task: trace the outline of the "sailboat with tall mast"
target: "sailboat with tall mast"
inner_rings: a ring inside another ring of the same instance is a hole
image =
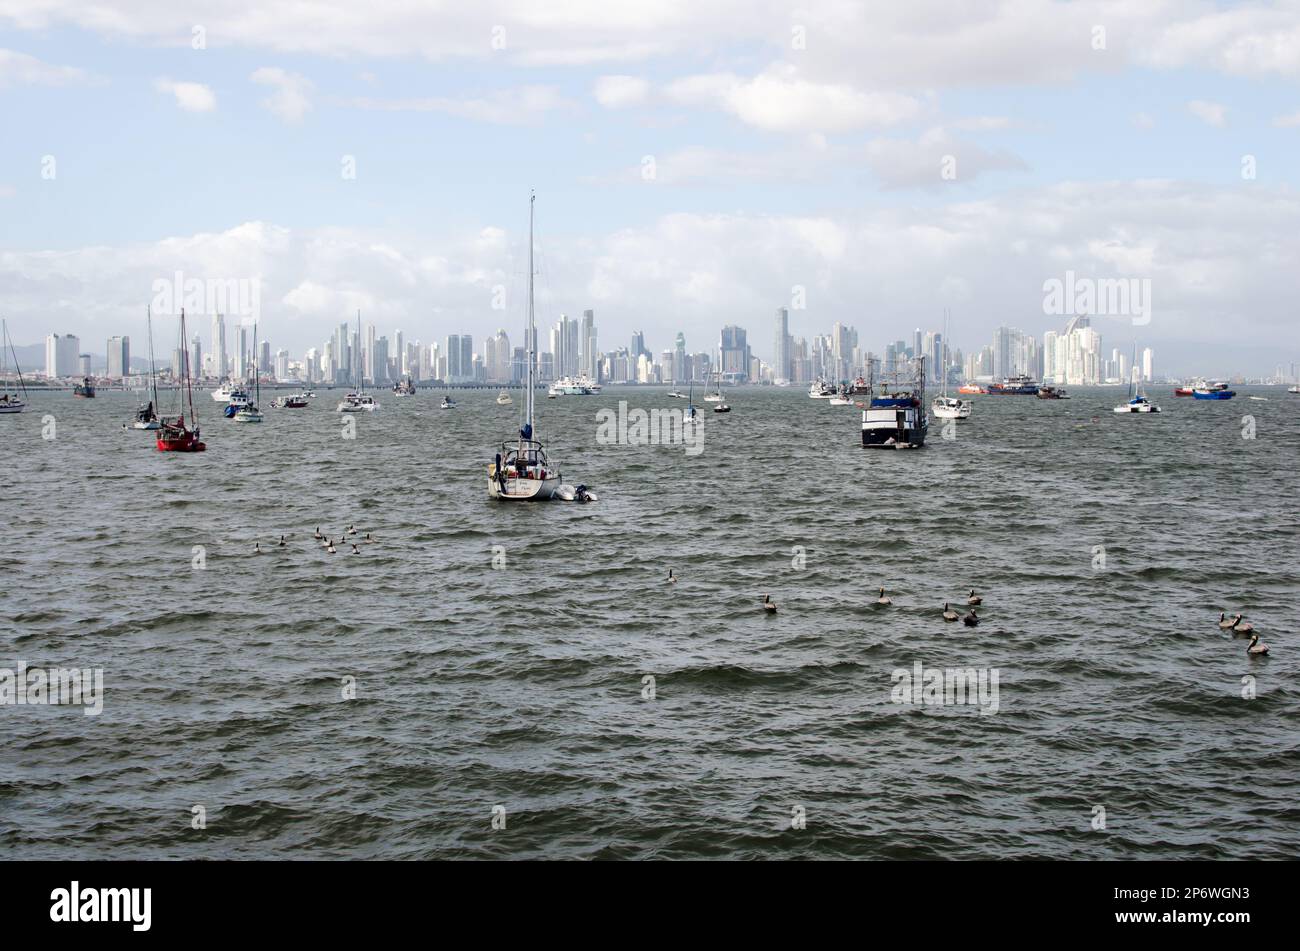
[[[156,380],[156,370],[152,334],[151,307],[147,311],[147,323],[149,342],[150,381],[150,398],[148,403],[140,406],[131,425],[135,430],[150,431],[157,431],[161,426],[157,413],[158,400]]]
[[[350,361],[353,369],[353,385],[358,388],[348,393],[337,406],[337,412],[346,413],[372,412],[378,409],[380,405],[376,402],[372,396],[366,394],[364,389],[365,379],[364,369],[359,368],[359,354],[353,354]],[[361,330],[360,313],[358,309],[357,316],[357,339],[360,340]]]
[[[1150,401],[1146,395],[1136,365],[1136,345],[1134,345],[1133,354],[1133,360],[1128,391],[1129,397],[1126,402],[1115,407],[1113,411],[1118,414],[1140,414],[1161,413],[1160,407]]]
[[[716,388],[714,392],[707,392],[703,398],[705,402],[720,403],[724,402],[721,390],[722,362],[722,352],[720,347],[718,353],[718,364],[716,370]]]
[[[257,323],[254,322],[253,343],[254,351],[249,361],[254,377],[254,397],[237,411],[233,418],[235,422],[248,423],[260,423],[264,421],[264,415],[260,408],[260,371],[257,358]]]
[[[187,339],[185,313],[182,307],[180,322],[181,363],[183,372],[182,385],[177,391],[181,410],[176,417],[165,417],[161,419],[156,441],[157,450],[161,452],[201,452],[206,450],[206,444],[201,441],[200,430],[193,404],[191,369],[189,363],[189,354],[186,344]],[[189,426],[186,421],[186,408],[188,412]]]
[[[970,417],[973,409],[973,401],[949,397],[947,393],[948,377],[945,355],[941,353],[938,358],[945,364],[934,369],[943,376],[943,388],[942,395],[935,398],[932,403],[932,410],[936,418],[947,419],[966,419]],[[945,319],[943,341],[940,347],[946,350],[949,331],[950,312],[945,307]]]
[[[488,470],[488,493],[490,498],[505,501],[540,501],[556,499],[585,501],[592,498],[583,485],[575,488],[562,485],[562,478],[558,468],[552,464],[534,430],[537,363],[534,288],[534,194],[530,194],[529,227],[527,330],[526,335],[528,371],[523,404],[523,418],[517,438],[503,442]]]
[[[0,381],[0,414],[12,414],[21,413],[26,407],[28,396],[12,341],[7,333],[7,321],[0,324],[3,330],[3,340],[0,340],[0,369],[4,379]],[[12,355],[19,389],[11,391],[8,381],[7,365],[10,354]]]

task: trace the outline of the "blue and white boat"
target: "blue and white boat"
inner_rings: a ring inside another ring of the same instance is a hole
[[[881,383],[879,394],[872,386],[869,402],[862,412],[862,446],[867,448],[903,449],[923,447],[928,430],[928,417],[925,405],[924,378],[924,360],[918,360],[915,375],[910,383]]]

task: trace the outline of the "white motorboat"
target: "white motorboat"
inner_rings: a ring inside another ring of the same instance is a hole
[[[505,390],[501,390],[496,399],[497,405],[513,405],[513,400],[509,393]]]
[[[527,358],[528,373],[524,395],[524,412],[517,438],[504,442],[488,469],[488,498],[504,501],[544,501],[554,499],[569,501],[584,501],[591,497],[584,486],[575,487],[571,494],[565,489],[558,466],[551,463],[535,433],[535,392],[536,358],[535,348],[534,253],[533,223],[535,195],[531,195],[530,202],[527,332],[524,339],[530,343]]]
[[[337,412],[344,413],[350,413],[373,412],[379,408],[379,404],[370,395],[362,393],[348,393],[337,407]]]
[[[448,393],[442,399],[440,406],[441,409],[447,409],[456,408],[457,404]]]
[[[670,398],[682,399],[686,399],[689,397],[685,394],[681,394],[679,391],[673,390],[666,395]]]
[[[940,396],[933,400],[931,410],[936,418],[951,419],[966,419],[970,417],[972,410],[972,401]]]
[[[1288,388],[1287,392],[1293,394],[1300,394],[1300,384],[1296,384]]]
[[[812,382],[809,387],[808,396],[815,399],[832,399],[837,395],[837,391],[833,385],[829,384],[819,379]]]
[[[211,393],[212,399],[217,402],[222,403],[229,403],[236,397],[245,402],[247,401],[247,394],[239,386],[227,380]]]

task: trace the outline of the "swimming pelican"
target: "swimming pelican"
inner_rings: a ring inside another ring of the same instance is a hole
[[[1269,650],[1267,645],[1259,641],[1259,636],[1256,634],[1252,634],[1250,644],[1247,650],[1247,654],[1251,656],[1259,656],[1268,654]]]
[[[336,549],[331,539],[326,548],[326,551],[331,554],[336,553]]]
[[[956,612],[950,609],[949,603],[944,603],[943,618],[946,622],[954,622],[959,620],[960,615]]]
[[[357,554],[361,554],[361,552],[357,545],[354,542],[352,545],[352,552],[350,553]]]
[[[762,604],[764,611],[769,614],[775,614],[778,606],[770,600],[770,595],[765,594]]]
[[[255,542],[255,548],[253,554],[258,555],[262,554],[260,547],[260,543]]]
[[[1237,622],[1236,618],[1227,618],[1225,613],[1221,612],[1219,623],[1218,625],[1221,630],[1228,630],[1233,628]]]
[[[350,525],[346,530],[346,535],[356,535],[357,531],[354,526]]]
[[[885,590],[882,586],[879,590],[879,597],[874,603],[879,606],[887,606],[892,604],[892,600],[885,596]]]
[[[282,535],[279,542],[277,547],[287,547],[286,541],[284,535]]]
[[[965,626],[972,627],[979,625],[979,619],[973,608],[962,619]]]
[[[1251,623],[1242,621],[1243,616],[1239,613],[1235,617],[1234,623],[1232,629],[1235,634],[1247,635],[1254,633],[1254,628]]]
[[[972,588],[968,600],[968,605],[973,606],[978,606],[982,604],[982,597],[977,595],[975,589]]]
[[[314,533],[313,538],[319,541],[324,539],[324,537],[319,530],[319,526],[317,526]]]
[[[367,532],[362,540],[365,543],[373,543],[376,541],[372,536],[370,532]]]

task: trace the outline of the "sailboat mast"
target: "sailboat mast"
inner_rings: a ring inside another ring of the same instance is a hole
[[[149,340],[149,353],[151,382],[150,393],[156,415],[159,411],[156,382],[156,368],[152,334],[151,307],[147,307],[147,325]],[[187,347],[182,333],[182,350]]]
[[[534,215],[535,193],[530,193],[528,274],[528,382],[526,404],[526,428],[529,439],[533,438],[534,410],[535,365],[536,361],[535,348],[536,344],[534,298]]]
[[[183,363],[185,370],[185,382],[190,422],[190,426],[196,426],[196,421],[193,407],[192,390],[192,373],[189,364],[188,351],[185,345],[186,335],[186,321],[184,308],[182,308],[181,317],[181,340],[183,356]]]

